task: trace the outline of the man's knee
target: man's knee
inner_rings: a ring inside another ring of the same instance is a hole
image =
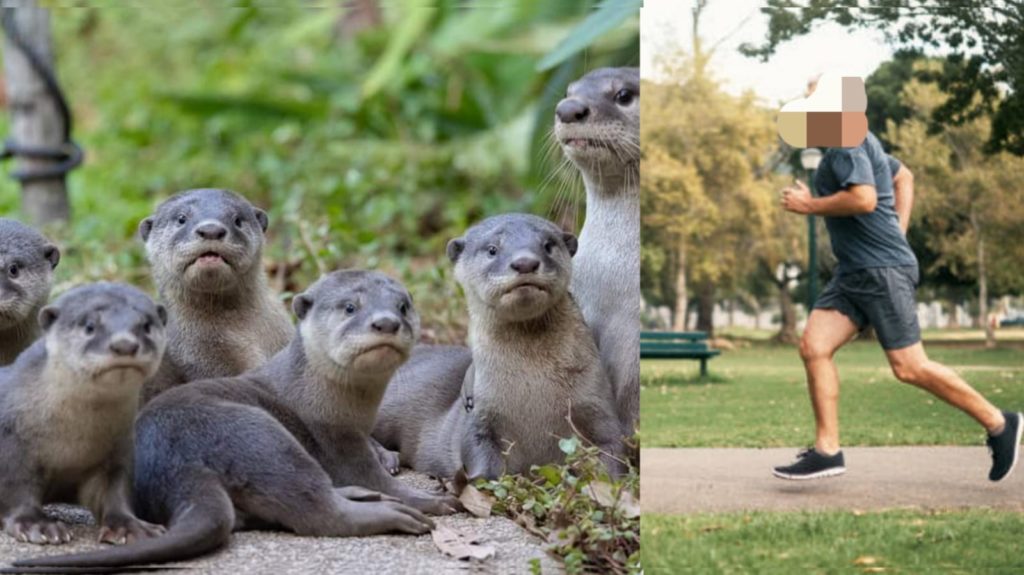
[[[800,356],[804,362],[808,362],[818,360],[829,359],[833,356],[834,352],[828,345],[824,345],[805,333],[801,339],[799,345],[799,350]]]
[[[894,375],[899,381],[910,384],[919,384],[923,379],[925,371],[925,365],[926,361],[904,361],[892,363],[891,367]]]

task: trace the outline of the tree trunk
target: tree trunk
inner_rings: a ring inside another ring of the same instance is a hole
[[[781,326],[779,331],[774,338],[777,342],[788,344],[795,344],[798,340],[796,333],[796,315],[792,297],[790,292],[786,285],[786,281],[777,283],[779,290],[779,299],[781,315]]]
[[[686,251],[684,246],[680,243],[677,252],[677,263],[675,288],[676,296],[672,328],[673,331],[686,331],[688,303],[688,296],[686,276]]]
[[[697,313],[697,322],[696,329],[707,333],[709,338],[713,337],[714,333],[713,316],[715,297],[715,289],[712,282],[705,282],[699,286]]]
[[[65,143],[65,126],[58,102],[48,91],[45,83],[20,48],[5,33],[4,42],[5,83],[11,118],[10,132],[13,140],[21,146],[59,147]],[[67,222],[70,212],[64,176],[51,178],[24,181],[22,185],[22,211],[31,223],[39,226],[53,222]],[[38,6],[35,0],[18,0],[5,4],[4,10],[12,10],[14,24],[21,38],[50,70],[54,70],[48,11]],[[53,160],[18,157],[18,171],[30,172],[52,164]]]
[[[979,238],[977,247],[978,259],[979,295],[979,319],[985,330],[985,348],[993,348],[997,345],[993,326],[988,317],[988,290],[987,285],[985,253],[985,243],[983,239]]]
[[[948,302],[948,315],[946,325],[946,329],[950,330],[955,329],[959,327],[959,323],[957,319],[957,304],[956,300],[951,298]]]

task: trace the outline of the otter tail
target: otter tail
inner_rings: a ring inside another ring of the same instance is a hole
[[[222,486],[216,485],[200,495],[191,498],[179,507],[171,521],[171,526],[167,533],[159,537],[138,541],[129,545],[97,551],[49,557],[40,557],[13,562],[14,569],[0,570],[0,573],[53,573],[55,568],[63,569],[63,573],[108,573],[120,571],[124,568],[191,559],[217,549],[227,544],[234,524],[234,509],[231,499]]]

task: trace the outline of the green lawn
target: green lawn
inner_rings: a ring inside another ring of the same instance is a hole
[[[813,441],[813,421],[802,365],[794,348],[757,344],[726,352],[709,363],[711,376],[707,382],[697,379],[697,361],[646,360],[642,362],[641,439],[644,447],[685,447],[728,446],[761,447],[810,445]],[[840,412],[843,445],[982,444],[983,432],[971,419],[919,389],[900,383],[893,377],[877,342],[854,342],[837,354],[841,383]],[[928,345],[931,357],[952,367],[997,405],[1006,409],[1024,409],[1024,351],[1017,346],[986,350],[976,346]]]
[[[642,557],[645,573],[652,575],[689,573],[784,574],[806,573],[981,574],[1024,573],[1024,553],[1020,553],[1020,535],[1024,530],[1024,514],[985,510],[949,512],[892,511],[869,513],[839,511],[821,512],[751,513],[675,516],[644,514],[642,521]]]

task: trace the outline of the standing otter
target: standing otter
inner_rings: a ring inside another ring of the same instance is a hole
[[[143,401],[147,401],[170,387],[198,379],[233,376],[259,366],[289,343],[293,329],[288,313],[267,284],[261,263],[264,234],[268,225],[267,214],[233,192],[217,189],[198,189],[178,193],[160,204],[153,215],[141,221],[139,230],[159,293],[170,314],[168,348],[164,363],[153,382],[145,389]]]
[[[586,188],[586,219],[579,238],[579,250],[575,257],[572,291],[593,334],[616,395],[619,417],[627,434],[632,434],[639,421],[639,348],[641,297],[640,293],[639,106],[639,68],[602,68],[590,72],[569,86],[565,98],[556,106],[554,135],[566,155],[580,171]]]
[[[60,250],[33,228],[11,219],[0,218],[0,366],[10,363],[37,339],[40,333],[37,317],[39,311],[46,303],[50,294],[53,272],[60,259]]]
[[[469,311],[472,358],[461,394],[444,383],[429,386],[422,382],[445,382],[464,360],[454,352],[435,377],[420,377],[417,384],[400,388],[383,407],[377,422],[378,435],[389,446],[399,448],[403,460],[417,470],[449,478],[464,466],[470,478],[525,472],[533,465],[562,460],[558,439],[578,432],[603,450],[609,470],[616,475],[622,472],[620,424],[616,415],[613,391],[604,373],[595,344],[568,289],[577,239],[540,217],[522,214],[509,214],[486,219],[449,243],[446,252],[455,266],[455,274],[466,295]]]
[[[420,509],[446,513],[454,512],[455,498],[427,494],[401,484],[382,468],[367,440],[377,406],[393,370],[407,358],[420,326],[407,291],[398,283],[377,272],[343,271],[326,275],[292,301],[300,323],[292,343],[262,367],[238,377],[193,382],[165,392],[151,402],[138,417],[135,489],[141,516],[170,525],[164,537],[113,550],[16,562],[15,566],[114,567],[188,559],[226,545],[233,528],[280,526],[304,536],[362,536],[394,531],[421,534],[432,528],[432,522],[417,510],[366,488],[387,492]]]
[[[0,476],[0,514],[5,532],[23,542],[54,544],[69,542],[72,534],[64,524],[46,516],[40,506],[50,502],[82,503],[92,511],[101,527],[99,537],[102,542],[123,543],[160,534],[164,529],[135,518],[129,505],[132,459],[132,427],[143,382],[156,372],[165,348],[166,311],[137,289],[125,285],[100,283],[74,288],[40,311],[38,320],[45,334],[0,373]]]

